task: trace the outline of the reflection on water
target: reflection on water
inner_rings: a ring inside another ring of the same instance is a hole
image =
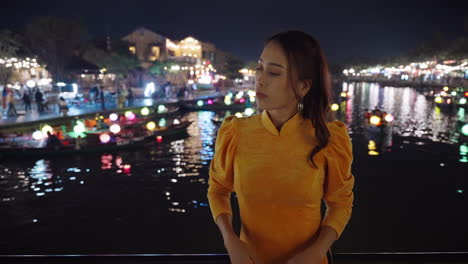
[[[206,196],[209,163],[213,156],[215,136],[218,130],[212,118],[231,114],[200,111],[185,114],[188,119],[194,121],[188,129],[188,135],[168,137],[150,143],[141,149],[47,159],[4,160],[0,166],[0,228],[0,254],[13,254],[118,253],[224,253],[223,243],[211,217]],[[463,107],[439,108],[431,98],[412,88],[397,88],[365,83],[343,83],[340,89],[346,93],[340,95],[337,117],[349,126],[355,152],[355,173],[357,180],[356,204],[348,232],[358,235],[345,234],[335,245],[336,251],[356,251],[455,250],[468,242],[451,232],[460,232],[464,218],[460,216],[463,195],[468,180],[462,176],[468,162],[468,145],[459,132],[460,124],[467,123],[467,115]],[[406,234],[419,228],[427,229],[437,224],[445,225],[444,234],[440,234],[430,245],[418,238],[401,240]],[[383,126],[372,126],[364,116],[376,107],[394,116],[394,120]],[[404,226],[398,231],[385,233],[381,225]],[[452,175],[443,181],[436,175]],[[429,213],[435,210],[441,213],[439,218]],[[446,236],[459,238],[447,241]],[[415,191],[425,191],[415,196]],[[403,218],[407,223],[397,223]]]

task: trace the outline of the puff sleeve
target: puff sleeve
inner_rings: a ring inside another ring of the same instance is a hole
[[[237,117],[232,115],[225,118],[218,132],[215,144],[215,152],[210,164],[209,175],[208,200],[212,215],[214,220],[223,213],[232,214],[232,211],[230,201],[231,193],[233,192],[234,174],[233,164],[237,145],[237,130],[236,125]]]
[[[326,176],[324,184],[324,199],[326,206],[326,211],[325,216],[322,222],[322,226],[328,226],[334,229],[340,237],[351,216],[354,197],[353,193],[354,181],[354,177],[351,172],[351,167],[353,159],[352,144],[345,124],[339,121],[335,121],[328,124],[330,133],[329,142],[326,148],[325,156],[326,158]]]

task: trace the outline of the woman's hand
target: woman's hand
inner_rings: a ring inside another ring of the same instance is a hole
[[[232,236],[225,242],[225,246],[227,250],[232,264],[252,264],[254,263],[250,253],[249,252],[246,244],[242,241],[236,236]]]
[[[321,264],[323,260],[324,256],[317,250],[313,250],[309,249],[310,250],[303,251],[295,255],[291,258],[288,260],[286,264]]]

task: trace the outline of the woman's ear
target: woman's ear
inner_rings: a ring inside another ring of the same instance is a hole
[[[303,80],[305,81],[301,81],[299,87],[299,91],[302,99],[307,93],[308,93],[311,88],[312,81],[310,80]]]

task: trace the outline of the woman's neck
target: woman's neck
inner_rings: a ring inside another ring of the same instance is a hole
[[[297,108],[293,108],[291,109],[281,109],[271,110],[267,110],[268,116],[269,114],[270,119],[277,129],[279,131],[280,131],[282,126],[297,113]]]

